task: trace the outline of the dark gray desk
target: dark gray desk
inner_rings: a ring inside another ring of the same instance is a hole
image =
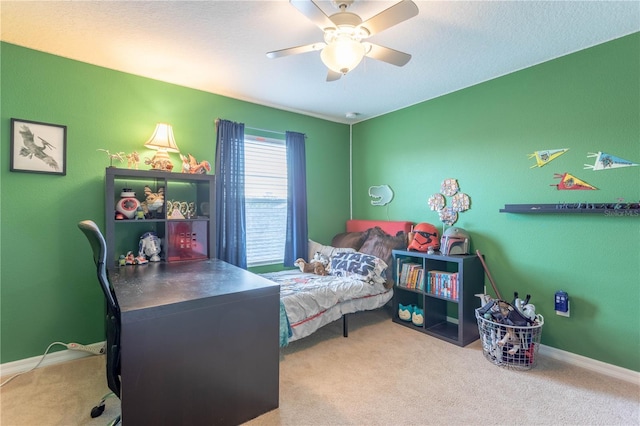
[[[110,270],[110,277],[120,305],[122,328],[121,336],[122,418],[125,426],[148,425],[233,425],[242,423],[279,406],[279,285],[222,261],[213,260],[171,263],[153,263],[137,266],[128,266]]]

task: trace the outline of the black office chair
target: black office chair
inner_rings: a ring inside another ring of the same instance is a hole
[[[86,236],[92,248],[94,261],[97,269],[97,277],[106,300],[106,337],[107,345],[106,374],[108,386],[112,392],[104,396],[97,406],[92,409],[91,418],[99,417],[105,409],[105,400],[112,395],[120,398],[121,385],[120,374],[121,369],[120,360],[120,334],[121,326],[119,305],[114,290],[109,282],[106,264],[106,258],[107,248],[105,240],[99,228],[93,221],[86,220],[78,223],[78,227]],[[121,419],[119,414],[109,425],[119,424]]]

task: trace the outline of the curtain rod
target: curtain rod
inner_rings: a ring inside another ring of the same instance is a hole
[[[264,132],[272,133],[280,135],[286,135],[286,133],[284,132],[269,130],[260,128],[256,128],[247,126],[245,126],[246,129],[253,130],[257,131]]]

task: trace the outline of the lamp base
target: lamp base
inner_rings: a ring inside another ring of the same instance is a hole
[[[153,170],[167,171],[171,172],[174,167],[168,155],[167,151],[162,150],[158,150],[156,154],[154,155],[152,159],[146,159],[144,164],[150,165]]]

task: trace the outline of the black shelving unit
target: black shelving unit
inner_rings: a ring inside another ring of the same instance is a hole
[[[121,254],[125,254],[130,251],[137,255],[140,236],[149,231],[155,232],[162,241],[162,251],[160,255],[163,261],[184,260],[194,260],[190,258],[215,258],[215,204],[215,175],[176,173],[152,170],[136,170],[108,167],[105,174],[105,236],[108,248],[107,257],[110,267],[116,265]],[[145,200],[144,187],[148,186],[154,191],[163,186],[165,203],[161,212],[153,217],[140,220],[130,219],[116,219],[116,203],[121,199],[120,194],[123,188],[131,188],[136,194],[136,198],[141,202]],[[166,202],[171,200],[194,203],[197,213],[192,217],[181,219],[168,218]],[[192,246],[186,245],[189,250],[180,248],[175,238],[185,238],[184,234],[197,235],[197,241],[192,247],[198,246],[198,251],[189,252]]]
[[[625,216],[632,217],[640,217],[640,203],[560,203],[558,204],[506,204],[504,208],[500,209],[500,213],[537,214],[598,214],[606,216],[613,216],[621,217]]]
[[[465,346],[479,338],[478,328],[475,316],[475,309],[480,306],[480,299],[474,295],[484,293],[484,271],[480,260],[477,255],[457,255],[447,256],[439,254],[430,254],[412,251],[393,250],[395,281],[393,303],[394,311],[393,322],[460,346]],[[426,281],[430,272],[439,271],[453,273],[457,273],[457,286],[456,297],[450,297],[429,293],[429,287]],[[398,265],[404,262],[412,262],[420,264],[423,269],[422,284],[414,288],[409,288],[399,285],[398,278]],[[400,319],[398,312],[400,304],[407,305],[414,305],[424,309],[424,323],[420,326],[415,325],[411,322]],[[457,320],[448,316],[452,312],[457,313]]]

